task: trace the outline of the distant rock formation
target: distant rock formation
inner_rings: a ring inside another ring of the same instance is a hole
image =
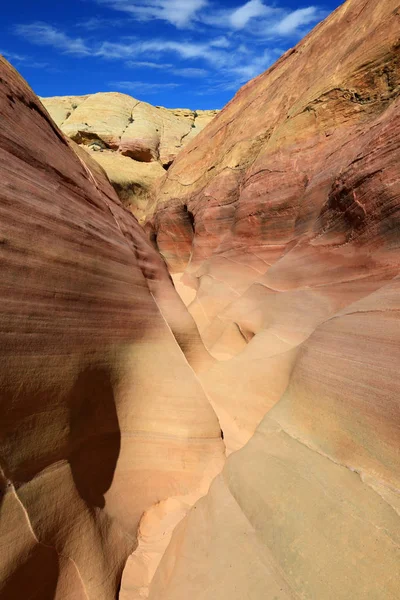
[[[56,123],[68,137],[84,148],[103,167],[124,205],[129,207],[138,218],[146,216],[146,209],[154,183],[170,166],[179,152],[214,118],[218,111],[210,110],[167,109],[153,106],[122,93],[111,92],[80,96],[41,98],[42,102]]]

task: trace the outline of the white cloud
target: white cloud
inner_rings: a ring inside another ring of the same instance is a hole
[[[31,42],[37,45],[50,46],[58,49],[66,53],[71,54],[84,56],[90,54],[90,50],[82,38],[72,38],[48,24],[40,22],[17,25],[15,30],[18,35]]]
[[[256,17],[265,17],[271,10],[266,6],[265,6],[261,0],[249,0],[247,3],[232,12],[229,17],[229,21],[231,26],[235,29],[243,29],[247,24],[250,20]]]
[[[292,34],[301,27],[317,21],[324,16],[315,6],[311,6],[306,8],[297,10],[287,15],[276,25],[275,30],[278,33],[284,35],[288,35]]]
[[[213,87],[212,78],[214,72],[217,89],[222,85],[226,89],[236,89],[245,82],[262,72],[271,62],[271,57],[269,52],[226,37],[214,38],[206,42],[179,41],[159,39],[135,40],[130,42],[125,39],[114,42],[107,41],[89,44],[87,40],[72,37],[48,24],[42,23],[34,23],[30,25],[21,25],[17,27],[17,33],[24,36],[34,44],[50,46],[66,53],[81,56],[102,58],[109,60],[122,60],[127,68],[143,68],[167,71],[175,76],[200,79],[208,76]],[[176,65],[170,58],[174,54],[182,61],[199,61],[207,63],[210,70],[202,68],[201,65],[187,66]],[[174,88],[181,84],[145,83],[141,89],[147,92],[154,92],[162,86]],[[129,81],[118,81],[119,89],[134,90],[137,83]],[[150,54],[154,60],[145,60]],[[161,60],[167,56],[169,61]]]
[[[106,5],[116,10],[128,13],[140,20],[146,20],[157,19],[165,21],[179,28],[186,27],[190,25],[193,19],[200,10],[207,6],[209,0],[95,0],[100,4]]]
[[[267,67],[271,65],[275,57],[274,57],[273,53],[266,49],[260,56],[256,57],[252,56],[252,60],[247,63],[243,62],[243,63],[236,66],[232,69],[233,73],[237,74],[237,82],[242,83],[251,79],[257,76],[265,71]]]
[[[174,83],[151,83],[145,82],[123,81],[118,81],[114,82],[111,82],[107,85],[111,88],[122,90],[131,91],[138,95],[145,94],[156,93],[163,90],[168,89],[173,89],[178,87],[182,84]]]
[[[180,76],[190,78],[197,78],[204,77],[208,75],[208,71],[206,69],[198,68],[175,68],[172,72],[177,75]]]
[[[98,17],[92,17],[88,19],[83,21],[79,21],[79,27],[81,27],[88,30],[89,31],[93,31],[101,28],[106,24],[108,23],[108,20]]]
[[[206,56],[208,45],[203,43],[180,42],[165,40],[152,40],[143,43],[146,49],[155,51],[156,52],[164,52],[169,51],[177,54],[186,59],[191,59]]]
[[[216,0],[93,0],[96,2],[131,15],[132,19],[122,17],[131,31],[134,20],[162,19],[178,27],[187,27],[189,31],[176,33],[168,39],[152,38],[150,26],[145,25],[144,38],[112,35],[110,41],[93,34],[86,38],[72,36],[50,24],[39,22],[16,26],[15,32],[33,44],[53,48],[65,54],[123,62],[122,68],[145,69],[168,72],[172,76],[200,79],[207,77],[208,92],[237,89],[245,82],[263,72],[287,47],[287,41],[280,43],[286,38],[293,43],[304,32],[306,26],[326,16],[318,7],[312,6],[290,12],[279,7],[278,1],[272,7],[264,4],[267,0],[249,0],[235,10],[219,9]],[[175,88],[182,84],[143,83],[127,81],[129,76],[119,74],[118,88],[135,92],[138,85],[142,92],[152,93],[162,89]],[[86,23],[89,30],[97,30],[107,23],[107,19],[102,16]],[[196,83],[194,94],[206,87]],[[137,26],[137,37],[144,31]],[[280,51],[276,51],[277,46],[283,46]],[[192,27],[196,22],[196,30]]]
[[[133,60],[151,52],[157,55],[162,55],[168,52],[176,54],[184,59],[195,59],[202,58],[216,64],[222,64],[224,60],[222,52],[217,49],[211,49],[208,43],[182,42],[171,40],[151,39],[129,43],[125,41],[117,42],[103,42],[91,45],[85,40],[81,38],[74,38],[46,23],[31,23],[33,24],[17,25],[14,31],[20,36],[36,45],[53,47],[65,53],[83,56],[98,57],[109,59]]]
[[[39,62],[32,59],[31,57],[12,52],[0,50],[0,55],[2,55],[11,63],[16,65],[20,68],[25,67],[23,68],[43,69],[47,69],[49,66],[49,64],[45,62]]]
[[[223,36],[212,40],[209,44],[210,46],[218,48],[228,48],[232,45],[228,38],[227,38]]]
[[[138,67],[139,68],[147,68],[160,70],[164,70],[173,68],[173,65],[170,63],[159,63],[148,61],[128,61],[125,63],[127,67],[134,68]]]
[[[23,55],[12,52],[4,51],[0,49],[0,54],[10,61],[23,62],[27,60],[27,57]]]
[[[216,66],[224,64],[226,59],[226,52],[218,49],[212,49],[208,43],[180,42],[171,40],[153,39],[143,41],[130,43],[122,42],[104,42],[96,49],[91,52],[95,56],[102,57],[108,59],[116,59],[133,60],[143,55],[148,55],[150,51],[154,56],[162,56],[167,53],[175,54],[184,60],[202,59]]]
[[[193,29],[195,23],[198,28],[204,27],[213,28],[227,31],[242,32],[262,38],[281,37],[290,36],[306,25],[316,22],[327,15],[315,5],[290,12],[277,2],[273,6],[265,4],[263,0],[249,0],[235,9],[219,8],[216,0],[91,0],[98,4],[129,15],[132,19],[140,21],[162,20],[180,29]],[[107,19],[95,17],[82,24],[91,31],[107,24]],[[227,37],[222,36],[213,43],[213,47],[228,48],[229,41]],[[111,27],[113,22],[111,18],[109,22]]]
[[[126,19],[122,17],[123,18],[115,18],[113,19],[95,16],[85,20],[79,21],[76,23],[76,27],[84,29],[91,32],[97,31],[103,29],[109,29],[112,27],[120,27],[126,24]]]
[[[191,78],[202,77],[206,76],[209,72],[205,69],[201,68],[195,68],[187,67],[176,68],[173,64],[169,63],[160,63],[144,61],[128,61],[124,64],[130,68],[140,68],[153,69],[158,70],[167,71],[179,76]]]

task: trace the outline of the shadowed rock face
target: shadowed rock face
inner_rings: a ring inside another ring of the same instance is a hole
[[[178,527],[151,586],[150,600],[273,598],[396,600],[400,594],[398,553],[400,516],[400,389],[397,374],[400,363],[399,281],[400,263],[400,77],[399,54],[400,6],[398,1],[349,0],[267,72],[245,86],[206,129],[178,156],[159,188],[153,216],[147,223],[207,346],[218,362],[200,376],[220,420],[228,453],[236,450],[208,493]]]
[[[175,291],[164,263],[130,212],[124,208],[96,161],[82,161],[70,146],[26,83],[8,63],[0,58],[0,259],[1,265],[0,368],[0,598],[74,600],[116,598],[126,560],[138,545],[138,529],[143,515],[163,503],[173,502],[175,511],[170,523],[176,522],[202,493],[222,466],[224,451],[219,424],[193,369],[200,371],[213,362],[200,340],[196,326]],[[156,515],[151,526],[156,531],[161,518]],[[156,565],[158,549],[151,554]],[[144,588],[149,583],[144,572]]]
[[[191,140],[214,118],[218,111],[208,110],[167,109],[162,107],[155,107],[125,94],[111,92],[82,96],[43,98],[41,100],[51,116],[64,133],[83,148],[103,167],[123,204],[129,207],[138,218],[145,217],[147,206],[152,196],[152,189],[157,179],[161,177],[173,162],[177,154]]]

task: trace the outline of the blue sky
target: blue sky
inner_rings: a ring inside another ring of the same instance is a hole
[[[65,2],[50,0],[6,0],[2,13],[0,51],[25,77],[37,94],[44,96],[89,94],[101,91],[120,91],[156,105],[204,109],[222,108],[243,84],[265,70],[340,4],[342,0],[324,0],[316,5],[303,0],[105,0],[72,0]]]

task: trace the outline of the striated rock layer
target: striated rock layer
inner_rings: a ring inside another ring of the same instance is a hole
[[[181,149],[201,131],[214,117],[218,111],[210,110],[167,109],[153,106],[122,93],[111,92],[81,96],[41,98],[42,102],[56,123],[68,137],[80,145],[103,167],[124,205],[129,207],[138,218],[145,216],[145,209],[151,196],[152,187],[170,166]]]
[[[218,361],[200,377],[219,418],[229,452],[243,448],[232,455],[209,492],[178,527],[153,581],[150,600],[274,598],[285,599],[396,600],[400,595],[400,384],[397,374],[400,364],[400,6],[398,0],[349,0],[267,72],[245,86],[205,130],[179,155],[160,186],[147,226],[169,266],[176,285],[196,321],[205,344]]]
[[[1,268],[0,291],[0,599],[109,600],[116,597],[125,563],[137,547],[142,516],[153,512],[152,531],[163,521],[156,508],[166,505],[171,523],[180,519],[189,505],[207,490],[210,480],[222,467],[224,451],[219,424],[195,373],[212,362],[200,339],[195,325],[175,291],[164,264],[131,213],[124,208],[97,163],[89,159],[89,166],[77,156],[20,75],[0,58],[0,254]],[[146,589],[148,578],[145,568],[158,560],[156,547],[134,583]]]
[[[397,600],[400,596],[400,383],[400,111],[400,6],[398,0],[349,0],[266,73],[249,83],[175,160],[151,201],[143,196],[141,208],[151,240],[116,195],[105,174],[115,153],[126,165],[139,157],[158,165],[156,137],[132,134],[132,98],[116,94],[117,111],[99,110],[95,128],[85,119],[96,97],[63,100],[56,119],[65,119],[73,101],[67,140],[23,80],[5,61],[0,61],[0,259],[2,265],[0,327],[0,598],[120,600],[244,600]],[[116,168],[122,189],[131,175]],[[85,152],[93,140],[102,151]],[[147,107],[138,122],[149,120]]]

